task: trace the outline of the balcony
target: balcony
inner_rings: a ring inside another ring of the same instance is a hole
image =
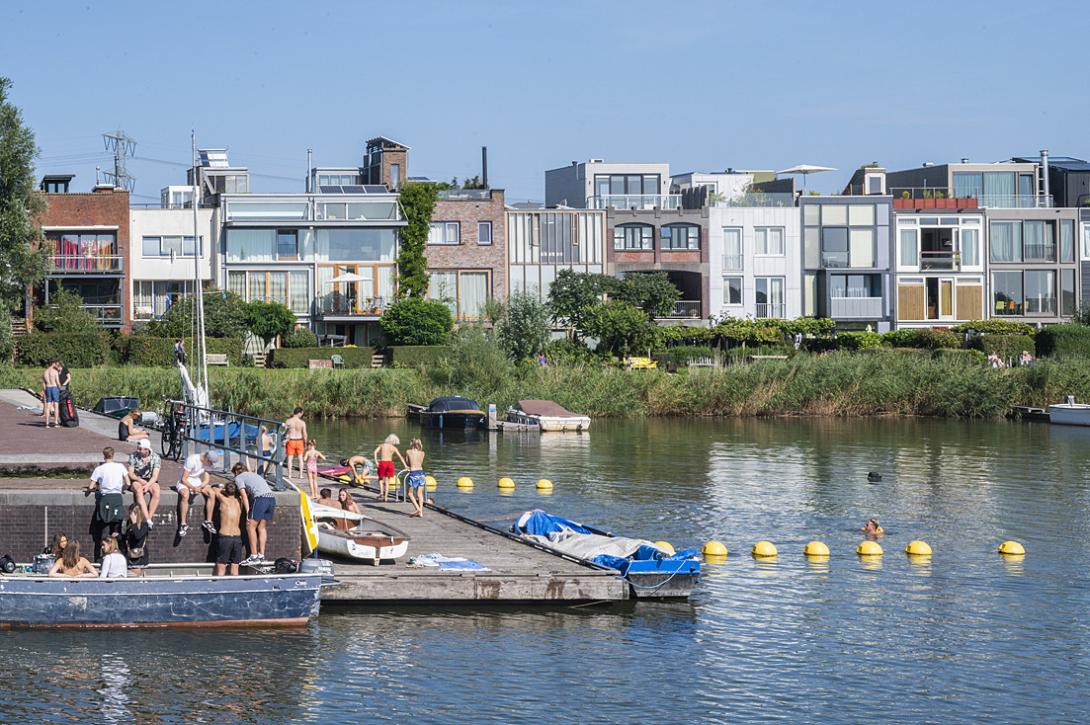
[[[1002,194],[986,193],[964,194],[960,196],[953,196],[946,188],[926,187],[891,187],[889,191],[893,198],[894,209],[901,210],[944,209],[950,210],[988,208],[1006,209],[1011,208],[1049,208],[1053,206],[1051,196],[1027,194]]]
[[[744,259],[743,255],[739,254],[730,254],[728,255],[722,255],[722,268],[723,272],[739,272],[743,271]]]
[[[681,208],[681,195],[677,194],[659,195],[622,195],[593,196],[588,198],[587,208],[602,210],[609,208],[631,210],[651,210],[656,208],[674,210]]]
[[[738,195],[729,199],[721,199],[713,201],[708,205],[723,208],[746,207],[795,207],[796,196],[792,193],[778,192],[752,192]]]
[[[925,250],[920,252],[920,269],[926,271],[960,271],[960,255],[952,251],[927,251]]]
[[[119,255],[50,255],[50,274],[69,274],[106,275],[123,273],[123,257]]]
[[[393,303],[394,299],[385,297],[361,298],[351,297],[337,292],[333,292],[315,298],[315,308],[317,316],[325,318],[337,317],[354,318],[374,318],[379,316]]]
[[[659,316],[660,319],[702,319],[702,303],[698,300],[682,300],[676,302],[672,311],[666,315]]]
[[[784,319],[786,316],[786,306],[782,303],[756,303],[756,317],[770,319]]]
[[[872,319],[883,318],[883,297],[833,297],[831,301],[831,312],[830,317],[834,319],[851,319],[855,318]]]

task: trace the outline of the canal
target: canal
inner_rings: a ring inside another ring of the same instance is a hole
[[[671,541],[678,549],[717,538],[731,550],[726,563],[709,566],[691,602],[570,607],[326,608],[316,624],[300,632],[3,632],[0,705],[6,721],[451,721],[841,721],[1081,721],[1090,697],[1090,525],[1090,431],[1027,424],[888,419],[596,421],[590,436],[425,435],[429,471],[439,479],[436,502],[476,517],[507,525],[519,512],[535,507],[628,534]],[[330,458],[373,449],[387,432],[396,432],[405,444],[418,430],[406,421],[312,424],[310,431]],[[883,559],[866,563],[854,555],[863,522],[874,515],[886,530]],[[929,541],[935,552],[931,563],[912,563],[901,553],[907,540]],[[747,552],[758,539],[774,540],[781,553],[775,562],[755,562]],[[809,563],[800,553],[811,538],[827,542],[833,556],[825,563]],[[1022,561],[1003,560],[995,550],[1004,539],[1021,540],[1029,553]],[[516,479],[516,491],[503,496],[494,485],[501,475]],[[556,490],[546,497],[533,489],[537,478],[553,479]],[[463,474],[477,482],[471,493],[458,492],[452,484]]]

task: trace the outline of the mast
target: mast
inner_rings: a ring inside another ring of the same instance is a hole
[[[201,247],[199,231],[198,210],[200,183],[197,151],[195,139],[195,131],[191,130],[191,150],[194,166],[193,179],[194,183],[192,204],[193,214],[194,253],[194,288],[195,292],[196,340],[194,360],[198,379],[196,387],[204,391],[206,399],[209,387],[206,357],[203,298],[203,291],[200,278],[200,256]]]

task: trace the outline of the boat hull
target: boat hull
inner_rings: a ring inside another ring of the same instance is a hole
[[[1057,404],[1048,406],[1049,420],[1052,424],[1076,426],[1090,427],[1090,405],[1080,404]]]
[[[226,577],[191,576],[169,577],[151,576],[114,579],[80,578],[55,578],[14,575],[0,578],[0,627],[85,628],[250,626],[257,627],[304,625],[319,613],[321,576],[313,574],[285,574]]]
[[[419,414],[419,419],[423,427],[435,429],[472,429],[485,427],[486,417],[483,412],[436,412],[424,411]]]
[[[396,560],[404,556],[407,552],[409,540],[387,539],[386,543],[376,541],[364,543],[349,534],[328,531],[323,529],[319,531],[318,552],[325,554],[336,555],[341,557],[378,562],[384,560]]]
[[[589,432],[591,421],[588,416],[546,416],[534,415],[515,410],[509,410],[507,418],[509,422],[538,427],[543,432]]]

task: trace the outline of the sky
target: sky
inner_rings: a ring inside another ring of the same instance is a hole
[[[39,173],[76,173],[72,190],[90,190],[97,166],[113,168],[100,134],[120,128],[138,143],[128,171],[136,177],[135,202],[155,201],[164,185],[184,182],[193,130],[199,147],[228,147],[232,164],[250,167],[253,191],[302,191],[308,147],[319,166],[359,165],[366,139],[382,134],[411,146],[408,175],[447,180],[480,173],[480,146],[489,146],[489,182],[506,189],[508,201],[544,199],[544,170],[591,158],[630,162],[669,162],[673,173],[741,168],[777,170],[806,162],[840,170],[809,177],[808,189],[839,191],[857,166],[875,161],[891,169],[958,160],[995,161],[1048,149],[1052,154],[1090,158],[1090,97],[1080,80],[1090,58],[1080,39],[1090,30],[1090,5],[1085,2],[767,2],[519,1],[299,2],[29,2],[6,0],[0,6],[0,74],[13,80],[12,98],[38,137]]]

